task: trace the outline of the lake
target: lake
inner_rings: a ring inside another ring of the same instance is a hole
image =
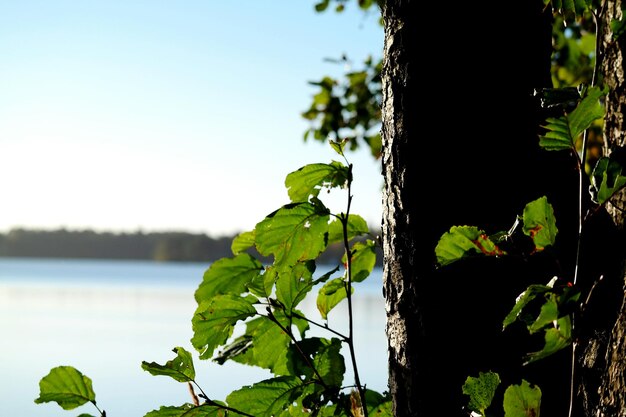
[[[196,306],[193,295],[208,265],[199,263],[161,263],[145,261],[74,260],[13,258],[0,258],[0,416],[39,417],[73,417],[81,413],[98,414],[91,403],[66,412],[55,403],[35,404],[33,400],[39,396],[39,380],[55,366],[68,365],[75,367],[92,379],[98,405],[107,412],[107,417],[140,417],[162,405],[179,405],[191,401],[186,385],[164,376],[153,376],[141,369],[141,361],[164,363],[174,357],[173,347],[182,346],[193,354],[198,383],[212,399],[223,400],[231,391],[272,376],[268,371],[234,363],[219,364],[200,360],[190,342],[192,336],[191,319]],[[381,392],[387,390],[387,344],[384,331],[385,314],[381,288],[382,271],[377,269],[365,282],[357,284],[353,300],[356,352],[361,380],[369,388]],[[329,314],[329,326],[342,331],[347,328],[345,300]],[[318,318],[314,297],[310,297],[299,308],[308,316]],[[348,370],[343,384],[353,385],[353,374]],[[330,337],[321,330],[312,330],[308,334]],[[329,270],[318,266],[320,274]]]

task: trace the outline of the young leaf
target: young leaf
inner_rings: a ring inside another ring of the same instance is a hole
[[[308,202],[310,197],[317,197],[322,188],[330,188],[345,187],[350,179],[350,168],[337,161],[332,161],[331,164],[324,164],[320,163],[307,165],[287,175],[285,182],[291,202],[295,203],[302,202]]]
[[[554,244],[558,230],[556,226],[556,222],[552,206],[548,202],[546,197],[543,196],[538,199],[527,204],[524,209],[523,214],[523,233],[531,237],[535,244],[535,251],[542,251],[546,247]]]
[[[229,414],[224,409],[214,405],[203,404],[198,406],[189,403],[179,406],[163,406],[156,410],[151,411],[144,415],[144,417],[225,417]],[[226,404],[216,401],[213,403],[224,405]]]
[[[622,164],[610,156],[608,157],[601,157],[597,162],[592,174],[592,178],[593,190],[592,194],[594,201],[599,204],[603,204],[607,201],[619,190],[626,186],[626,172]]]
[[[231,258],[222,258],[212,263],[208,270],[204,273],[203,280],[195,292],[195,298],[198,303],[209,300],[216,295],[221,294],[228,294],[239,295],[246,292],[248,284],[254,279],[259,276],[264,266],[257,260],[247,253],[242,253]]]
[[[534,417],[540,415],[541,391],[539,387],[530,385],[525,379],[520,385],[511,385],[505,390],[503,405],[504,405],[505,417]]]
[[[329,211],[320,201],[315,204],[305,203],[289,204],[267,216],[264,220],[257,224],[255,229],[257,250],[264,256],[275,255],[274,265],[283,268],[291,267],[299,261],[315,259],[322,251],[326,249],[328,232]]]
[[[605,91],[597,87],[591,87],[586,90],[583,98],[572,112],[558,118],[548,118],[544,127],[548,132],[545,135],[540,137],[540,146],[547,150],[571,150],[575,151],[575,141],[581,133],[592,125],[594,121],[604,116],[604,108],[600,102],[600,98],[605,95]]]
[[[47,402],[55,402],[65,410],[70,410],[90,402],[96,405],[95,392],[93,391],[91,379],[83,374],[75,368],[70,366],[60,366],[51,369],[49,373],[39,381],[40,392],[39,397],[35,399],[35,403],[39,404]]]
[[[231,244],[231,250],[233,255],[237,255],[242,252],[250,248],[254,245],[255,241],[255,235],[254,231],[246,231],[248,232],[243,232],[237,235],[233,240]]]
[[[497,388],[501,382],[498,374],[493,372],[479,372],[479,377],[474,377],[468,376],[462,388],[462,392],[470,397],[468,406],[470,410],[477,412],[484,416],[485,414],[485,410],[491,405]]]
[[[543,349],[540,351],[528,354],[526,358],[525,364],[532,363],[549,356],[569,346],[572,342],[572,335],[571,333],[572,329],[570,316],[564,316],[557,320],[556,327],[551,328],[546,330],[544,337],[545,343]]]
[[[553,293],[551,293],[546,295],[546,301],[541,307],[539,315],[533,324],[528,327],[529,332],[532,334],[537,332],[549,325],[553,323],[558,318],[559,314],[559,310],[557,300],[557,296]]]
[[[539,295],[540,295],[553,290],[550,286],[534,284],[528,287],[517,299],[515,304],[513,308],[505,318],[503,322],[503,328],[505,328],[516,320],[524,308],[533,300]]]
[[[174,359],[167,361],[165,365],[161,365],[154,362],[149,363],[143,360],[141,368],[156,376],[159,375],[168,376],[179,382],[192,382],[195,378],[195,371],[192,357],[190,353],[181,347],[177,347],[172,350],[177,355]]]
[[[507,253],[502,250],[486,235],[484,231],[472,226],[453,226],[450,230],[442,235],[435,249],[438,265],[444,266],[463,258],[481,253],[488,256],[500,256]]]
[[[255,315],[257,312],[252,304],[252,300],[237,296],[231,295],[216,295],[211,299],[200,303],[196,310],[192,319],[192,326],[194,334],[191,340],[192,344],[200,353],[200,359],[206,359],[210,358],[217,347],[224,344],[232,334],[235,324],[239,321]]]
[[[251,386],[242,387],[241,389],[234,391],[227,396],[226,401],[230,407],[237,409],[258,417],[271,417],[286,409],[298,397],[302,387],[302,383],[299,378],[291,376],[284,376],[262,381]]]
[[[323,319],[326,320],[329,312],[340,302],[347,297],[346,285],[342,278],[337,278],[328,282],[319,290],[317,300],[317,307]],[[351,287],[351,293],[354,293],[354,287]]]

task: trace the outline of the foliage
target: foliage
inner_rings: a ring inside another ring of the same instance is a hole
[[[152,375],[169,377],[178,382],[189,384],[192,394],[195,386],[201,394],[192,396],[194,404],[162,407],[149,413],[145,416],[220,416],[227,412],[248,416],[307,415],[366,416],[371,412],[381,416],[392,415],[388,395],[367,390],[360,380],[354,352],[354,340],[350,326],[349,334],[342,334],[328,326],[328,319],[336,306],[345,301],[348,305],[348,320],[352,321],[351,299],[359,283],[368,278],[376,263],[375,243],[372,239],[356,240],[369,234],[368,226],[362,217],[350,213],[352,166],[337,161],[311,164],[289,174],[285,181],[290,201],[261,220],[252,231],[242,233],[232,242],[232,255],[211,263],[195,293],[197,307],[192,319],[193,336],[191,342],[201,360],[211,360],[219,364],[233,361],[270,370],[273,377],[233,391],[222,401],[213,400],[195,383],[196,369],[191,353],[180,347],[174,348],[175,357],[164,364],[143,361],[141,367]],[[37,402],[54,401],[65,408],[95,401],[90,379],[82,379],[80,372],[72,368],[62,368],[73,378],[84,382],[69,398],[63,395],[68,377],[55,372],[42,380],[40,397]],[[345,188],[349,196],[346,213],[332,214],[318,197],[321,189]],[[329,245],[339,241],[345,246],[345,253],[334,268],[316,277],[316,260]],[[322,320],[305,316],[297,307],[308,297],[314,295],[317,289],[316,302]],[[346,360],[341,352],[346,348],[355,377],[354,384],[344,385]],[[309,337],[307,333],[312,325],[328,331],[329,337]],[[333,149],[345,159],[344,149],[348,142],[332,142]],[[249,252],[257,253],[271,260],[267,263],[262,262]]]

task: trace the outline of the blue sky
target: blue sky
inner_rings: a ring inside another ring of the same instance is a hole
[[[250,229],[266,215],[288,201],[283,179],[288,173],[304,165],[339,158],[327,145],[302,139],[308,123],[300,117],[316,90],[306,82],[343,71],[343,67],[323,61],[347,53],[356,65],[370,54],[381,57],[383,35],[374,10],[368,16],[351,4],[343,14],[314,12],[314,0],[166,1],[162,0],[50,1],[23,0],[0,3],[0,174],[3,199],[0,208],[0,232],[15,227],[85,229],[124,231],[182,230],[222,235]],[[355,167],[353,211],[373,224],[381,224],[380,161],[374,161],[365,151],[349,155]],[[325,201],[335,212],[345,210],[345,195],[332,195]]]

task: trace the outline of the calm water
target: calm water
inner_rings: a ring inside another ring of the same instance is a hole
[[[193,295],[208,265],[192,263],[159,263],[136,261],[46,260],[0,258],[0,417],[71,417],[83,413],[98,414],[90,403],[72,411],[64,411],[55,403],[36,405],[33,400],[39,395],[38,381],[53,367],[60,365],[73,365],[92,379],[98,405],[107,411],[107,417],[139,417],[162,405],[178,405],[191,401],[186,386],[167,377],[152,376],[140,368],[141,360],[163,363],[173,358],[172,348],[182,346],[194,355],[198,383],[211,398],[222,400],[233,390],[271,376],[267,371],[237,364],[219,365],[209,361],[199,361],[189,341],[192,336],[191,319],[196,306]],[[378,269],[365,283],[358,284],[354,299],[357,358],[361,380],[370,388],[381,392],[386,390],[386,343],[384,331],[385,314],[381,291],[381,273]],[[329,325],[342,331],[346,328],[345,301],[329,315]],[[312,317],[317,317],[314,298],[306,301],[301,310]],[[328,336],[321,331],[310,331],[310,335]],[[344,382],[349,385],[353,379],[350,371]]]

